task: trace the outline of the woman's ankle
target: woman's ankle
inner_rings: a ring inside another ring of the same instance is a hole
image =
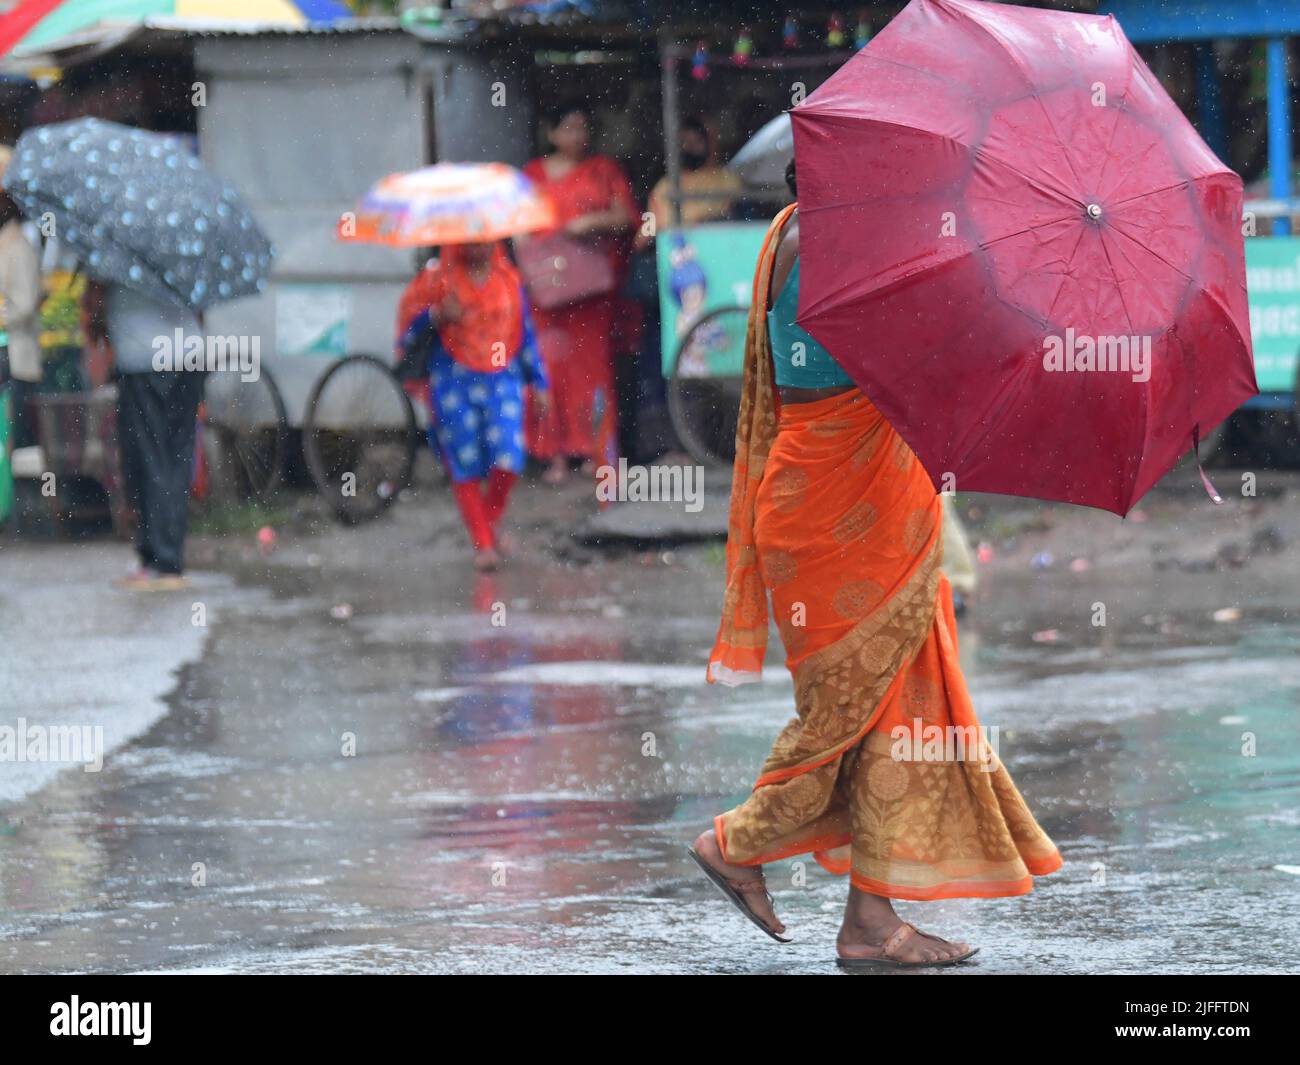
[[[844,926],[862,930],[896,926],[901,920],[894,910],[891,902],[887,897],[873,895],[853,888],[846,906],[843,922]]]

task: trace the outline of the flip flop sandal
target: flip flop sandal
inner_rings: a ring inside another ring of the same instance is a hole
[[[763,891],[770,902],[773,897],[766,891],[765,882],[761,876],[753,880],[736,881],[728,879],[712,867],[692,848],[688,848],[688,853],[706,875],[732,903],[739,910],[754,924],[776,941],[784,944],[791,943],[790,939],[779,935],[766,925],[750,908],[745,901],[743,894],[758,889]]]
[[[895,956],[907,941],[921,933],[911,924],[904,922],[878,947],[863,947],[873,954],[858,958],[837,957],[837,964],[844,969],[854,971],[875,969],[879,967],[906,968],[924,968],[953,966],[970,958],[980,951],[978,947],[954,957],[933,961],[901,961]],[[929,937],[946,944],[940,937]]]

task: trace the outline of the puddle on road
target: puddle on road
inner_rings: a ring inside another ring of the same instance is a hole
[[[716,606],[690,570],[664,571],[656,600],[632,598],[611,612],[605,572],[531,573],[521,569],[489,587],[460,587],[452,614],[431,618],[428,590],[356,587],[332,597],[352,604],[351,620],[335,620],[309,578],[273,611],[230,603],[201,664],[187,671],[168,717],[91,782],[61,777],[0,844],[1,968],[214,971],[834,971],[828,963],[846,885],[813,865],[801,887],[793,861],[769,867],[770,883],[800,942],[775,951],[724,904],[684,859],[684,846],[718,812],[740,800],[793,704],[775,643],[768,683],[732,690],[700,683]],[[1280,618],[1247,619],[1230,629],[1176,616],[1179,632],[1066,630],[1064,646],[1040,647],[1029,637],[1050,624],[1050,611],[1009,633],[995,617],[963,628],[963,654],[981,720],[1002,730],[1001,753],[1067,864],[1026,899],[910,905],[905,915],[984,946],[978,971],[1251,971],[1292,968],[1300,920],[1292,903],[1298,880],[1275,866],[1300,865],[1299,624]],[[192,886],[194,863],[203,862],[208,887]],[[505,603],[508,623],[492,626],[494,605]],[[1257,753],[1241,754],[1249,732]]]

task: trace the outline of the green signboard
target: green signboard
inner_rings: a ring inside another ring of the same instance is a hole
[[[683,351],[683,373],[693,376],[739,376],[742,371],[747,310],[751,301],[754,270],[767,228],[767,222],[729,222],[671,229],[660,233],[656,242],[662,328],[663,372],[668,377],[672,372],[685,335],[707,312],[722,308],[737,308],[734,312],[711,317],[692,337],[689,347]]]
[[[739,308],[734,314],[718,316],[705,324],[684,351],[683,372],[701,376],[738,376],[742,369],[745,317],[740,311],[750,304],[753,272],[766,228],[766,222],[714,224],[668,230],[656,240],[661,302],[663,367],[666,376],[671,374],[685,334],[709,311],[725,307]],[[1295,390],[1300,339],[1300,237],[1252,237],[1245,242],[1250,319],[1258,384],[1261,392],[1290,393]]]
[[[1292,392],[1296,386],[1297,354],[1300,350],[1300,237],[1269,236],[1246,239],[1245,244],[1250,321],[1258,386],[1261,392]]]

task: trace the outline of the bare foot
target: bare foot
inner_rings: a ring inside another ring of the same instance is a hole
[[[852,888],[837,942],[837,950],[840,958],[848,960],[860,959],[879,960],[881,947],[905,924],[894,911],[889,900]],[[917,964],[945,962],[971,951],[967,943],[955,943],[918,931],[890,953],[890,961]]]
[[[541,479],[545,484],[556,486],[564,484],[568,477],[567,462],[563,456],[558,456],[552,459]]]
[[[764,880],[761,867],[732,865],[725,861],[716,840],[715,830],[709,829],[696,838],[693,847],[697,854],[713,869],[730,881],[745,884],[763,885]],[[766,890],[741,888],[742,897],[751,911],[765,927],[778,934],[785,933],[785,926],[776,915]]]
[[[474,568],[480,572],[492,572],[499,566],[501,559],[497,552],[491,547],[476,551],[474,558]]]

